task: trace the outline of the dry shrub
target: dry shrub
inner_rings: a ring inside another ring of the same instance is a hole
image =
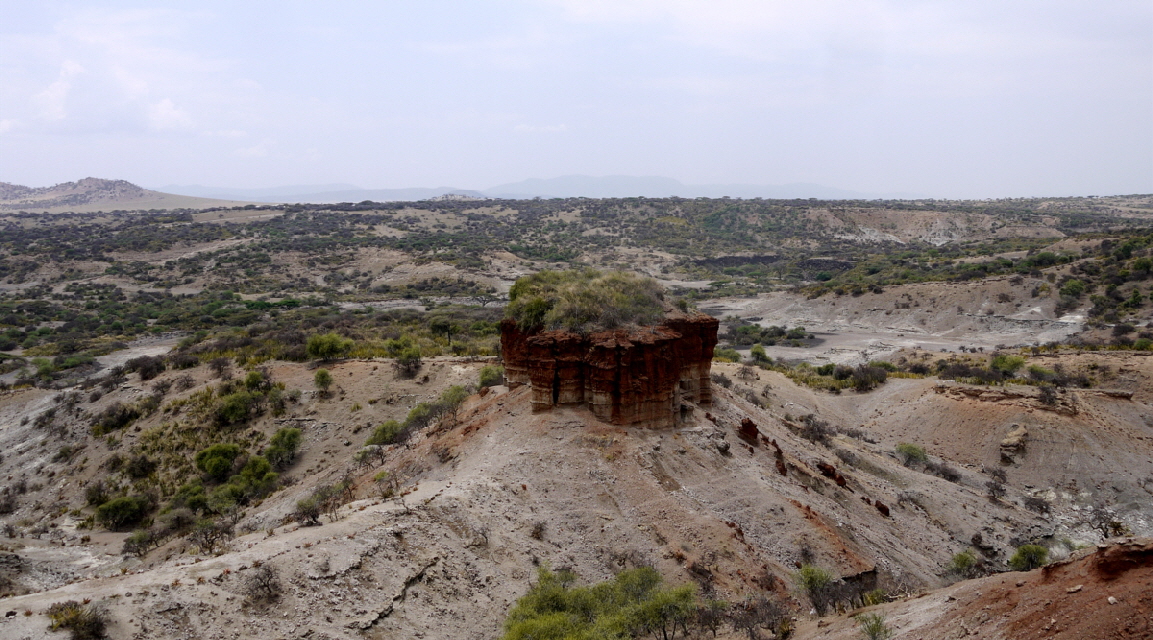
[[[68,601],[52,604],[47,611],[50,621],[49,630],[54,631],[64,629],[69,630],[71,640],[97,640],[105,637],[105,630],[108,621],[106,612],[97,606],[74,601]]]
[[[268,602],[279,598],[282,591],[282,587],[277,571],[271,566],[263,564],[249,571],[244,583],[245,592],[250,601],[257,602]]]

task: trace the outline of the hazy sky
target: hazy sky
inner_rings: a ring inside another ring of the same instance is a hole
[[[0,0],[0,180],[39,186],[91,176],[126,179],[149,186],[177,183],[237,187],[343,182],[374,188],[448,185],[467,188],[567,174],[663,175],[691,183],[814,183],[869,192],[912,191],[946,198],[1153,192],[1153,4],[1147,0],[982,0],[950,1],[604,0],[345,2],[242,1],[156,2],[73,2]]]

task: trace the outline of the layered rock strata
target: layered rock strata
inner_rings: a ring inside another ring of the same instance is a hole
[[[661,428],[675,425],[688,403],[710,404],[712,399],[710,380],[711,362],[717,339],[718,320],[704,315],[684,315],[668,318],[659,325],[627,330],[604,331],[583,335],[567,331],[522,331],[512,319],[505,319],[501,325],[503,354],[506,378],[512,386],[531,384],[533,410],[539,412],[558,406],[584,405],[601,420],[614,424]]]

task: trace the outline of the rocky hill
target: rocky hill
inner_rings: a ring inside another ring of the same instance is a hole
[[[144,189],[125,180],[111,180],[89,177],[78,181],[62,183],[53,186],[34,188],[7,183],[0,183],[0,211],[69,212],[187,208],[206,208],[214,206],[233,206],[241,203],[173,195]]]

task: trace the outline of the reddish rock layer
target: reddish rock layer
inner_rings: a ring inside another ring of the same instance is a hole
[[[675,425],[682,402],[709,404],[712,398],[709,377],[718,328],[717,319],[702,315],[668,318],[660,325],[638,329],[597,332],[586,336],[566,331],[522,332],[512,319],[502,321],[502,347],[506,378],[511,385],[528,384],[532,386],[532,404],[534,411],[543,411],[559,405],[585,405],[600,419],[614,424],[663,427]]]

